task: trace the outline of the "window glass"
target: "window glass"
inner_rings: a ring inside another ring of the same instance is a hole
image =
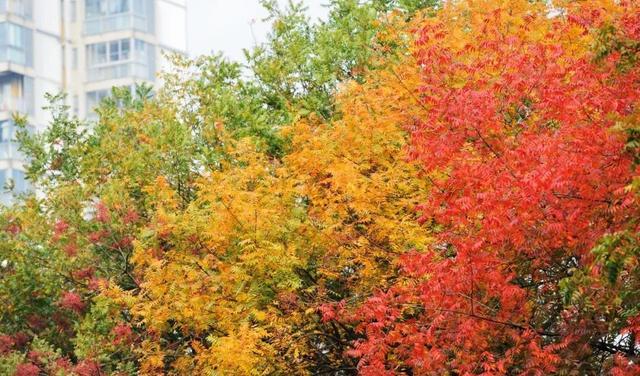
[[[147,13],[146,10],[146,0],[134,0],[134,9],[135,13],[140,15],[144,15]]]
[[[121,60],[128,60],[130,55],[130,40],[128,39],[123,39],[120,46],[121,50]]]
[[[77,6],[76,0],[71,0],[70,3],[70,16],[71,22],[76,22],[77,18],[76,14]]]
[[[129,11],[129,0],[110,0],[109,7],[109,13],[112,14],[124,13]]]
[[[107,45],[104,43],[98,43],[96,44],[92,44],[88,46],[88,65],[91,66],[102,64],[107,62]]]
[[[33,112],[34,99],[33,90],[33,79],[30,77],[17,74],[5,74],[0,79],[0,109],[11,112],[16,111],[18,112],[32,114]]]
[[[72,50],[72,69],[77,69],[78,61],[78,53],[77,48],[74,47]]]
[[[88,53],[89,57],[88,62],[88,66],[94,66],[110,62],[116,62],[130,60],[131,39],[122,39],[104,43],[93,44],[88,46]]]
[[[29,114],[34,114],[35,103],[34,84],[34,79],[31,77],[23,76],[22,81],[22,97],[24,102],[24,106],[23,111]]]
[[[5,120],[5,121],[0,122],[0,142],[6,142],[11,140],[11,124],[9,120]]]
[[[0,23],[0,59],[24,65],[31,66],[32,64],[32,53],[33,49],[32,42],[32,31],[19,25],[8,22]]]
[[[140,40],[135,40],[135,60],[143,62],[145,62],[146,56],[146,43]]]
[[[125,13],[130,11],[130,0],[86,0],[85,5],[85,11],[87,18],[99,17],[118,14]]]
[[[99,63],[103,63],[107,62],[107,47],[105,43],[98,43],[96,47],[96,62]]]
[[[129,38],[94,44],[87,46],[87,55],[88,81],[94,81],[133,76],[139,78],[155,80],[155,54],[153,46],[137,39],[127,39]],[[133,62],[137,64],[128,64]]]
[[[89,111],[93,111],[100,103],[101,101],[109,95],[109,90],[99,90],[95,91],[87,92],[87,107]]]
[[[13,170],[13,174],[14,190],[15,193],[21,193],[26,191],[27,186],[24,172],[19,170]]]
[[[109,43],[109,53],[110,59],[109,59],[111,62],[120,60],[119,51],[119,41],[113,41]]]
[[[102,16],[101,15],[101,1],[99,0],[86,0],[85,5],[85,11],[87,18],[96,17]]]
[[[22,27],[10,23],[6,25],[8,26],[7,35],[7,42],[10,46],[19,47],[23,47],[23,32]]]

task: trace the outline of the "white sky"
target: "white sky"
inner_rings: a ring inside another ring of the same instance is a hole
[[[251,47],[258,43],[264,42],[267,33],[270,27],[269,23],[263,21],[267,14],[261,6],[259,0],[187,0],[187,21],[188,53],[193,56],[221,51],[228,57],[238,61],[243,59],[242,49]],[[327,4],[329,0],[303,0],[308,9],[308,13],[313,21],[326,16],[328,9],[321,4]],[[288,0],[278,0],[284,6]]]

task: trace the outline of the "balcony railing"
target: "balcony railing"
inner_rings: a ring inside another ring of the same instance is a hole
[[[0,45],[0,62],[5,62],[18,64],[28,66],[30,65],[27,52],[24,49],[9,45]]]
[[[153,30],[150,20],[146,17],[129,12],[130,13],[125,13],[99,17],[89,19],[85,20],[84,27],[84,31],[86,35],[93,35],[107,32],[131,29],[144,32],[152,32]]]
[[[150,66],[144,63],[128,61],[123,63],[113,64],[95,67],[91,67],[88,69],[87,76],[88,81],[98,81],[130,77],[148,80],[153,80],[153,72]]]
[[[33,7],[32,0],[0,0],[0,13],[8,13],[22,17],[28,19],[32,19]]]

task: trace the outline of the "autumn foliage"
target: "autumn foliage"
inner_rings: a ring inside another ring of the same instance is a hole
[[[166,86],[152,99],[142,86],[135,95],[120,89],[98,109],[100,119],[90,130],[54,102],[52,126],[42,135],[20,135],[24,151],[31,157],[28,175],[40,193],[22,198],[0,215],[0,298],[5,304],[0,316],[0,374],[33,375],[255,375],[272,374],[455,375],[640,374],[639,223],[640,5],[628,0],[544,1],[513,0],[405,1],[341,1],[334,2],[329,22],[310,27],[297,6],[284,13],[267,1],[275,23],[269,43],[247,55],[254,76],[245,78],[239,66],[217,57],[188,61],[176,58],[176,70],[165,77]]]
[[[612,351],[635,359],[636,347],[633,323],[637,300],[630,296],[615,296],[634,282],[635,254],[614,267],[606,264],[617,250],[592,251],[606,235],[628,231],[635,235],[638,212],[636,193],[628,187],[635,173],[632,153],[625,152],[626,135],[621,131],[635,123],[638,113],[638,70],[628,50],[593,51],[593,43],[625,43],[633,40],[639,9],[628,1],[618,5],[604,2],[567,3],[565,8],[551,10],[544,4],[532,5],[525,1],[494,2],[477,1],[452,4],[419,27],[414,53],[423,72],[416,88],[427,113],[410,126],[411,138],[409,153],[435,182],[428,198],[418,207],[423,224],[437,224],[436,244],[430,252],[409,253],[402,258],[402,267],[413,283],[398,285],[370,299],[357,315],[365,318],[359,327],[367,338],[357,342],[353,354],[362,357],[360,370],[367,374],[396,370],[399,363],[419,372],[497,373],[502,374],[569,372],[572,368],[588,374],[599,372],[597,359]],[[616,372],[639,372],[632,363]]]

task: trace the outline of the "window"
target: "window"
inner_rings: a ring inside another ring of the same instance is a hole
[[[105,89],[106,90],[99,90],[95,91],[87,92],[86,100],[87,110],[90,111],[94,111],[96,107],[100,104],[101,101],[109,95],[110,91]]]
[[[85,5],[85,14],[87,18],[99,17],[103,15],[104,14],[103,9],[103,5],[106,5],[106,1],[102,0],[86,0]]]
[[[105,43],[99,43],[95,44],[87,45],[87,64],[89,67],[98,65],[103,64],[107,62],[107,47]]]
[[[112,41],[93,44],[87,46],[87,59],[88,77],[89,81],[103,80],[117,78],[132,77],[150,80],[154,80],[155,68],[155,55],[153,46],[140,40],[134,39],[122,39]]]
[[[120,55],[122,60],[128,60],[130,55],[130,40],[128,39],[122,39],[120,45]]]
[[[104,43],[98,43],[87,46],[88,50],[88,66],[90,67],[107,63],[116,63],[116,62],[129,60],[130,56],[130,46],[131,42],[130,39],[122,39]]]
[[[0,0],[0,13],[11,13],[18,16],[28,19],[32,19],[33,0]]]
[[[15,125],[12,120],[5,120],[0,122],[0,159],[24,160],[24,156],[19,149],[19,144],[17,141],[17,134],[19,130]],[[33,128],[27,125],[26,129],[20,129],[20,131],[27,131],[29,134],[33,133]]]
[[[76,22],[77,18],[77,13],[76,15],[77,9],[77,4],[76,0],[71,0],[70,3],[70,18],[71,22]]]
[[[9,120],[5,120],[1,122],[0,123],[0,142],[7,142],[12,141],[14,137],[13,134],[13,125],[11,121]]]
[[[120,60],[120,42],[118,41],[113,41],[109,43],[109,51],[110,49],[109,60],[112,61],[116,61]]]
[[[95,111],[104,99],[110,97],[115,100],[112,96],[112,90],[106,89],[101,90],[91,91],[86,93],[86,104],[88,113],[86,118],[93,119],[97,119],[97,114]],[[138,98],[136,90],[136,84],[128,86],[121,86],[117,87],[118,90],[122,90],[127,89],[130,93],[132,98]],[[114,102],[117,107],[121,108],[125,105],[122,100],[118,100]]]
[[[0,143],[17,142],[17,134],[19,130],[23,130],[30,134],[34,132],[34,128],[28,125],[24,128],[19,129],[12,120],[4,120],[0,122]]]
[[[144,62],[147,57],[149,53],[149,49],[148,44],[140,40],[135,40],[135,53],[136,59],[141,61]]]
[[[0,192],[5,192],[7,188],[10,188],[13,193],[18,194],[26,192],[29,187],[27,179],[26,181],[25,173],[22,171],[14,169],[2,169],[0,172]]]
[[[24,172],[19,170],[13,170],[13,181],[14,187],[13,191],[16,193],[22,193],[26,191],[28,187]]]
[[[86,0],[85,7],[85,13],[87,18],[101,17],[129,12],[130,8],[130,0]]]
[[[0,23],[0,60],[11,62],[23,65],[32,66],[32,31],[21,26],[8,22]]]
[[[123,40],[113,41],[109,43],[109,50],[110,62],[120,61],[129,59],[130,43],[130,39],[121,39]]]
[[[125,13],[129,11],[129,0],[111,0],[109,3],[109,12],[110,14],[114,14]]]
[[[72,69],[77,69],[78,61],[78,52],[77,48],[74,47],[72,50]]]
[[[31,114],[33,113],[34,103],[33,80],[31,77],[25,76],[18,74],[10,73],[8,74],[0,75],[0,111],[13,112],[18,112]]]
[[[10,24],[8,28],[7,29],[7,38],[8,44],[12,45],[13,46],[21,46],[23,34],[23,30],[25,30],[21,27],[16,27],[16,25]]]

